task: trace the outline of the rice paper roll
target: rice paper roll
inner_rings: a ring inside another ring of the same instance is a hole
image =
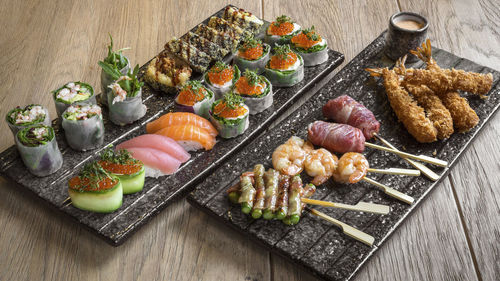
[[[213,92],[202,85],[200,81],[193,80],[188,82],[182,89],[177,96],[175,100],[175,107],[177,111],[184,112],[188,112],[196,114],[206,119],[209,119],[210,113],[209,115],[210,108],[216,98]]]
[[[23,162],[30,172],[36,176],[43,177],[54,173],[61,168],[63,161],[62,155],[58,147],[53,128],[49,126],[39,124],[34,126],[25,128],[19,131],[16,135],[16,145]]]
[[[243,103],[243,99],[238,95],[231,92],[225,95],[223,99],[215,101],[212,106],[210,112],[210,120],[217,130],[222,138],[232,138],[243,134],[249,126],[249,107]]]
[[[313,66],[321,64],[327,61],[328,55],[327,41],[319,35],[316,31],[314,26],[310,27],[312,28],[304,29],[298,34],[292,37],[291,41],[294,51],[299,54],[303,58],[305,66]]]
[[[113,77],[112,76],[101,69],[101,88],[100,103],[107,106],[108,104],[107,97],[111,90],[109,87],[114,81]],[[122,56],[126,62],[126,66],[120,69],[119,68],[119,72],[123,75],[126,75],[130,69],[130,65],[129,60],[126,56]]]
[[[67,143],[73,149],[79,151],[84,151],[94,149],[102,146],[104,139],[104,128],[101,109],[98,105],[72,105],[62,114],[62,126],[64,130]]]
[[[34,126],[32,125],[42,124],[47,126],[51,126],[51,121],[48,110],[44,107],[40,105],[36,104],[32,104],[25,107],[24,109],[18,106],[7,113],[6,117],[6,121],[9,127],[13,134],[14,138],[19,131],[27,127]]]
[[[291,18],[285,15],[277,17],[275,21],[266,26],[266,30],[264,39],[266,43],[268,43],[272,48],[276,45],[280,45],[289,44],[292,37],[300,32],[301,27],[297,23],[293,22]]]
[[[237,65],[231,66],[219,60],[209,71],[204,74],[204,81],[208,89],[212,91],[215,95],[215,99],[219,99],[223,98],[224,94],[230,91],[235,82],[239,79],[240,75],[240,71]]]
[[[239,67],[240,71],[244,71],[247,69],[254,71],[258,74],[264,73],[265,66],[269,58],[271,48],[268,44],[262,43],[258,40],[254,39],[247,39],[242,45],[236,53],[233,59],[233,63]],[[259,55],[262,50],[262,53],[259,57],[255,58],[255,54]],[[248,41],[247,45],[244,44]]]
[[[60,117],[63,113],[70,105],[75,104],[97,104],[93,88],[89,84],[77,81],[79,82],[70,82],[66,84],[58,89],[52,92],[58,117]]]
[[[290,69],[283,70],[272,68],[272,61],[274,57],[278,57],[281,56],[277,54],[272,57],[266,65],[264,74],[274,86],[281,87],[290,87],[300,82],[304,79],[304,63],[302,58],[299,54],[293,53],[297,56],[297,60],[294,65],[289,67]],[[282,47],[290,47],[287,45],[283,45]]]
[[[273,102],[273,95],[272,84],[265,76],[257,75],[254,71],[246,70],[245,72],[236,83],[233,92],[241,96],[244,102],[249,108],[251,116],[257,114],[263,111],[272,106]]]
[[[116,94],[112,92],[108,96],[109,117],[112,122],[117,125],[123,126],[134,122],[142,118],[146,113],[147,109],[142,100],[142,88],[140,88],[137,94],[133,97],[127,96],[123,101],[119,101],[115,100]]]

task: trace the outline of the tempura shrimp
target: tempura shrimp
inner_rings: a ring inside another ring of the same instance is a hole
[[[333,174],[336,171],[337,167],[338,158],[327,150],[322,148],[314,150],[307,156],[304,165],[306,172],[309,176],[314,177],[312,183],[317,186],[322,184],[328,180]]]
[[[347,152],[339,159],[337,169],[333,175],[335,182],[350,183],[354,183],[358,182],[363,179],[366,174],[369,167],[368,161],[361,153]]]

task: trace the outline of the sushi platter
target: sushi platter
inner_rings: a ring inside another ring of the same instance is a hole
[[[17,144],[0,153],[0,174],[18,185],[20,189],[33,194],[61,213],[67,215],[115,247],[122,243],[156,214],[189,191],[233,154],[240,150],[263,131],[301,96],[309,91],[344,61],[344,55],[328,48],[324,39],[315,36],[313,48],[320,56],[298,56],[300,48],[273,48],[259,40],[270,40],[264,33],[270,23],[232,6],[227,6],[214,14],[184,35],[167,42],[163,51],[144,65],[133,67],[121,51],[113,51],[112,37],[107,58],[99,63],[102,69],[100,88],[81,82],[70,82],[52,92],[59,118],[50,122],[46,109],[35,105],[13,109],[6,118]],[[232,87],[213,86],[226,72],[231,73]],[[265,57],[270,63],[251,64],[252,49],[261,49],[258,60]],[[94,201],[100,194],[108,194],[110,198],[101,197],[103,204]],[[255,97],[242,91],[260,89]],[[22,120],[31,116],[45,116],[40,120]],[[292,20],[287,17],[279,20],[289,26]],[[182,130],[190,131],[188,137],[181,134]],[[291,40],[277,36],[276,40]],[[245,52],[245,58],[235,58]],[[314,34],[314,29],[306,31]]]
[[[239,232],[267,250],[277,253],[308,272],[325,280],[349,280],[432,190],[443,179],[484,126],[500,107],[500,73],[496,71],[437,48],[432,48],[432,59],[406,65],[406,72],[424,73],[426,67],[436,67],[434,61],[442,68],[431,74],[460,72],[460,76],[466,74],[468,81],[484,79],[488,81],[486,97],[462,92],[469,102],[460,109],[470,106],[468,115],[473,122],[466,132],[449,134],[444,138],[439,137],[439,130],[427,135],[422,132],[406,130],[418,119],[405,118],[403,113],[392,110],[397,106],[397,95],[391,96],[389,78],[370,77],[389,69],[404,68],[387,59],[383,53],[387,32],[384,32],[350,62],[312,97],[284,120],[264,133],[240,151],[232,155],[188,195],[188,202],[225,225]],[[342,115],[343,110],[331,111],[339,101],[344,101],[343,106],[354,103],[353,107],[364,115],[365,121],[371,119],[375,120],[376,137],[363,139],[364,131],[353,137],[347,151],[363,151],[365,172],[357,181],[342,181],[343,172],[339,172],[342,161],[349,153],[344,154],[340,159],[332,180],[324,180],[308,171],[308,156],[304,162],[305,169],[289,172],[296,167],[299,152],[314,149],[308,141],[338,153],[341,148],[327,145],[337,130],[342,130],[344,124],[334,115]],[[426,155],[427,166],[431,171],[418,176],[371,173],[367,163],[381,170],[386,170],[394,167],[412,169],[411,162],[398,156],[395,150],[388,148],[379,151],[381,141],[385,145],[389,144],[409,155]],[[283,170],[280,160],[286,145],[295,148]],[[328,123],[324,119],[332,119],[343,124]],[[478,83],[469,92],[478,89],[484,84]],[[430,54],[431,49],[429,44],[422,47]],[[325,128],[334,128],[326,134],[321,134]],[[277,184],[276,170],[282,173]],[[288,216],[281,214],[288,206]],[[363,143],[356,143],[356,138],[362,139]],[[436,86],[429,82],[429,88]],[[418,97],[417,93],[412,93],[414,98]],[[432,162],[430,158],[441,160]],[[379,190],[383,186],[391,188]],[[457,123],[455,129],[463,124]],[[263,178],[265,188],[260,182]]]

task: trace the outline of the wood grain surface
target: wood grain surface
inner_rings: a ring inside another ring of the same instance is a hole
[[[315,280],[312,276],[296,268],[286,261],[256,246],[245,238],[191,207],[183,200],[171,206],[156,217],[121,247],[113,248],[66,218],[60,216],[39,201],[19,191],[15,185],[0,177],[0,280]],[[49,108],[51,115],[55,117],[55,109],[49,91],[72,79],[86,81],[98,88],[100,71],[96,63],[106,55],[107,32],[113,35],[117,47],[132,47],[126,54],[134,64],[142,64],[155,55],[172,36],[179,36],[212,13],[226,5],[229,1],[45,1],[29,0],[11,1],[1,0],[0,83],[0,115],[4,116],[11,107],[37,102]],[[500,274],[500,117],[497,113],[443,182],[363,268],[353,280],[496,280]],[[500,66],[500,8],[496,0],[425,1],[391,0],[343,1],[270,1],[232,1],[230,2],[269,20],[281,14],[288,14],[304,26],[314,25],[328,39],[330,47],[345,54],[347,62],[385,29],[390,15],[399,11],[415,11],[427,17],[431,24],[429,36],[435,45],[461,56],[498,70]],[[0,151],[14,143],[5,123],[0,121],[1,132]],[[308,97],[304,97],[295,107],[299,106]]]

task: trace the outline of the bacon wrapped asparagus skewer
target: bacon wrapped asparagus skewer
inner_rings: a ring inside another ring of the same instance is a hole
[[[240,186],[241,194],[238,200],[238,203],[240,203],[242,212],[246,214],[249,214],[252,209],[254,202],[255,195],[256,191],[252,184],[252,180],[251,180],[250,176],[244,175],[241,177]]]
[[[290,177],[287,175],[282,175],[280,176],[279,187],[279,194],[277,203],[277,207],[276,218],[280,220],[282,220],[287,217],[288,209],[289,190],[290,182]]]
[[[263,165],[261,164],[257,164],[254,168],[254,177],[256,193],[255,201],[252,210],[251,216],[256,219],[261,218],[263,210],[265,206],[265,188],[264,177],[265,169]]]
[[[269,169],[264,175],[264,181],[266,186],[265,195],[265,209],[263,215],[264,219],[270,219],[274,218],[274,214],[277,208],[277,204],[279,189],[278,191],[279,177],[279,172],[273,169]]]

